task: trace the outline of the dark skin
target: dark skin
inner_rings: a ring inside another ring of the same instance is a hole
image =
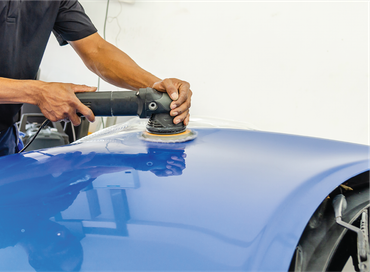
[[[191,99],[192,93],[189,82],[174,78],[161,79],[144,70],[139,66],[125,53],[113,45],[104,40],[97,32],[83,39],[69,42],[90,70],[106,81],[118,87],[134,90],[141,88],[150,87],[162,92],[167,92],[172,99],[170,115],[175,117],[174,124],[183,122],[188,126],[189,118],[189,109],[191,105]],[[16,80],[4,78],[0,78],[0,103],[4,104],[11,103],[27,103],[39,106],[42,112],[50,121],[54,122],[62,120],[69,120],[76,126],[82,122],[76,112],[78,112],[85,116],[90,122],[94,121],[95,117],[92,111],[80,102],[74,93],[83,92],[92,92],[96,91],[96,87],[92,87],[68,83],[44,82],[39,80]]]

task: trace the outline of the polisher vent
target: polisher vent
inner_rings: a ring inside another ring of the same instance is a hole
[[[147,126],[149,126],[151,128],[163,128],[165,127],[156,120],[149,119]]]
[[[186,126],[181,122],[181,123],[175,125],[173,122],[173,117],[172,117],[168,114],[164,113],[166,114],[153,114],[149,120],[147,125],[146,128],[150,133],[159,134],[175,134],[183,132],[186,130]]]

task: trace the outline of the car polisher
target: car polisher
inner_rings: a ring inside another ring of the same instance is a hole
[[[76,93],[77,98],[85,105],[91,109],[95,116],[138,116],[141,118],[150,118],[146,126],[146,131],[142,132],[141,139],[153,142],[162,142],[167,143],[188,141],[193,139],[197,136],[194,131],[186,129],[186,126],[181,122],[175,125],[173,122],[174,117],[170,116],[170,105],[172,101],[167,93],[160,92],[151,88],[141,88],[138,92],[128,91],[110,91],[94,92]]]

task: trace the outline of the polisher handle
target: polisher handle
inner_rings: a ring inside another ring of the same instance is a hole
[[[108,91],[96,92],[76,93],[76,95],[82,103],[91,109],[95,116],[133,116],[137,115],[141,118],[147,118],[153,115],[151,114],[166,113],[170,113],[170,104],[172,101],[167,93],[159,92],[151,88],[141,88],[138,92],[128,91]]]
[[[77,98],[85,105],[90,108],[93,112],[95,116],[130,116],[137,115],[137,111],[138,107],[137,98],[134,92],[121,92],[105,91],[103,92],[96,92],[76,93]]]

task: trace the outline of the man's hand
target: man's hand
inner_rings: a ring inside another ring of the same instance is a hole
[[[189,109],[191,105],[191,100],[192,92],[190,89],[190,85],[188,82],[184,81],[174,78],[168,78],[170,79],[165,79],[161,81],[154,83],[152,87],[158,91],[167,92],[173,101],[170,106],[171,110],[170,115],[175,117],[174,122],[175,124],[179,123],[183,121],[185,126],[187,126],[189,122],[189,116],[190,118]]]
[[[80,100],[76,97],[75,93],[80,92],[92,92],[96,91],[96,87],[89,87],[85,85],[80,85],[65,83],[49,83],[43,82],[40,87],[39,92],[38,91],[35,98],[37,104],[46,118],[53,122],[64,120],[70,120],[74,126],[80,125],[81,121],[80,117],[77,114],[77,112],[81,113],[84,116],[91,122],[95,121],[95,117],[93,113],[90,109],[80,102]]]

